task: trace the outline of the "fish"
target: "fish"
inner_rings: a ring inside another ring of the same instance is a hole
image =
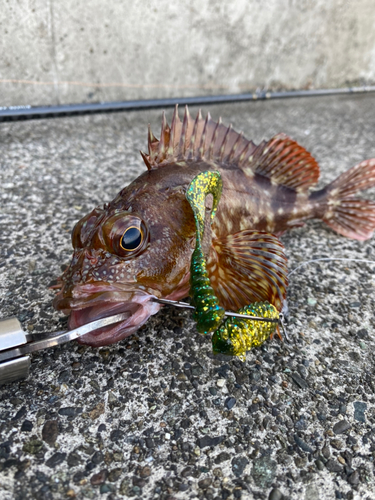
[[[209,113],[203,118],[201,111],[193,119],[186,106],[182,121],[175,107],[170,127],[163,112],[160,140],[148,129],[148,153],[140,152],[146,167],[146,171],[118,193],[112,201],[96,208],[77,222],[72,233],[73,255],[70,264],[58,280],[58,291],[53,302],[54,308],[69,315],[68,327],[73,328],[113,314],[126,313],[128,318],[120,323],[96,330],[80,338],[81,343],[96,346],[110,345],[131,335],[162,307],[154,298],[178,300],[189,295],[190,262],[195,245],[196,229],[192,210],[186,198],[186,192],[191,182],[200,172],[214,170],[220,173],[223,184],[222,196],[207,239],[203,243],[211,285],[222,307],[234,311],[251,303],[267,301],[281,311],[285,300],[288,282],[285,250],[278,237],[287,230],[301,226],[309,219],[319,218],[340,235],[359,240],[371,238],[375,228],[375,202],[354,197],[357,193],[375,186],[375,159],[362,161],[322,189],[312,190],[320,175],[319,164],[307,150],[282,132],[257,145],[232,128],[212,119]]]

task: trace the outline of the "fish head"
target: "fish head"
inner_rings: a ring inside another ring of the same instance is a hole
[[[54,300],[54,308],[70,315],[68,328],[72,329],[98,319],[120,313],[128,313],[128,318],[119,323],[96,330],[81,337],[81,343],[97,346],[112,344],[130,335],[146,322],[149,317],[157,312],[161,306],[152,300],[154,297],[176,299],[189,295],[189,266],[195,239],[195,228],[193,214],[185,196],[186,190],[177,182],[163,184],[153,172],[146,172],[118,194],[112,202],[96,208],[76,223],[72,233],[73,255],[70,265],[59,279],[60,290]]]

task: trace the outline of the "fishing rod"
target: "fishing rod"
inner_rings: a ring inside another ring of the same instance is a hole
[[[21,106],[0,107],[0,122],[15,121],[21,121],[33,119],[55,118],[91,114],[131,111],[136,111],[174,107],[176,104],[181,105],[208,105],[251,101],[309,97],[318,97],[339,95],[362,94],[375,92],[375,86],[362,86],[360,87],[349,87],[333,89],[296,90],[284,91],[259,91],[247,93],[187,97],[135,100],[92,103],[85,103],[69,104],[46,106],[33,106],[29,105]]]

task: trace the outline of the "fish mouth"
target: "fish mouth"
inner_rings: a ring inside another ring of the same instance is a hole
[[[121,313],[127,315],[126,319],[118,323],[94,330],[77,339],[79,343],[98,347],[113,344],[129,336],[142,326],[150,316],[158,312],[161,305],[153,301],[154,295],[142,290],[128,289],[115,285],[100,283],[78,285],[72,289],[69,296],[64,295],[64,289],[59,292],[54,301],[54,307],[70,315],[68,322],[68,329],[74,329],[93,321]]]

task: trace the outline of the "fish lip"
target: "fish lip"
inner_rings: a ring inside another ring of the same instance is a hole
[[[70,315],[68,322],[68,328],[73,329],[93,321],[121,313],[129,313],[128,317],[121,322],[98,329],[84,335],[77,340],[80,343],[98,347],[111,344],[120,341],[133,333],[145,323],[151,315],[155,314],[160,309],[161,305],[151,300],[156,296],[146,291],[115,284],[106,284],[101,282],[82,285],[73,288],[69,297],[64,297],[63,289],[54,300],[54,307]]]
[[[117,283],[101,282],[90,282],[92,283],[79,284],[68,290],[67,291],[65,285],[56,295],[53,301],[53,305],[56,310],[62,311],[67,315],[73,310],[77,310],[92,306],[97,303],[106,302],[130,302],[135,294],[140,294],[153,295],[151,290],[151,293],[129,285]]]

